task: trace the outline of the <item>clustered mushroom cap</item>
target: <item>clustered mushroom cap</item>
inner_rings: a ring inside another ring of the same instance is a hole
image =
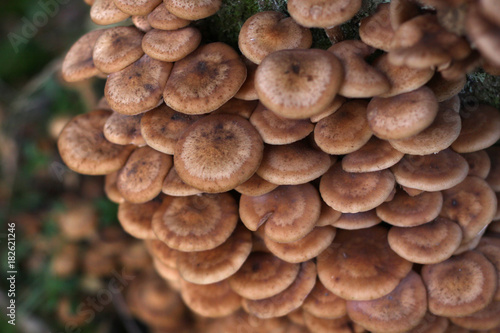
[[[386,169],[391,167],[400,161],[403,157],[404,153],[394,149],[388,141],[382,140],[374,136],[372,136],[369,141],[357,150],[345,155],[341,162],[344,171],[356,173],[378,171]]]
[[[99,30],[95,30],[88,33],[83,36],[76,42],[73,45],[67,53],[63,62],[62,69],[62,77],[69,82],[75,82],[95,76],[99,73],[99,69],[94,65],[93,56],[93,50],[97,40],[106,31],[104,28]]]
[[[103,130],[103,133],[107,140],[115,144],[124,145],[132,144],[138,146],[143,146],[147,144],[141,134],[141,126],[140,128],[142,114],[132,116],[128,116],[115,112],[106,120]]]
[[[142,39],[142,48],[146,54],[155,59],[167,62],[174,62],[183,59],[197,48],[201,41],[201,34],[199,30],[190,26],[176,30],[170,31],[165,30],[153,29],[147,32]]]
[[[490,172],[491,166],[491,161],[489,156],[487,152],[483,150],[470,153],[465,153],[461,154],[466,160],[469,166],[468,176],[476,176],[483,179],[486,179]]]
[[[361,0],[336,0],[332,1],[314,0],[289,0],[287,3],[287,9],[294,20],[304,27],[316,27],[327,28],[338,25],[347,21],[353,17],[358,12],[361,7]]]
[[[162,3],[156,7],[153,11],[147,15],[147,21],[151,28],[163,30],[176,30],[184,27],[190,24],[191,21],[189,20],[182,19],[176,16],[169,12],[164,3]]]
[[[135,204],[137,203],[125,202],[121,203],[118,208],[118,220],[125,231],[136,238],[143,239],[157,239],[151,228],[151,220],[154,213],[159,207],[161,204],[160,198],[143,203]]]
[[[122,11],[115,5],[114,0],[95,0],[90,10],[90,17],[93,22],[99,25],[108,25],[117,23],[127,19],[130,15]]]

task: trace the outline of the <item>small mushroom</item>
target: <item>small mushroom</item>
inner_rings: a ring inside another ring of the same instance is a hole
[[[287,9],[294,20],[304,27],[312,27],[329,28],[333,26],[339,25],[351,19],[361,8],[361,0],[336,0],[332,1],[312,0],[289,0],[287,3]]]

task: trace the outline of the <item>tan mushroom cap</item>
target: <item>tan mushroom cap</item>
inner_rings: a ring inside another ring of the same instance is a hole
[[[409,196],[405,191],[397,191],[392,201],[382,203],[381,205],[376,208],[377,215],[384,221],[392,225],[402,227],[412,227],[424,224],[433,220],[439,215],[443,204],[443,197],[441,192],[424,192],[416,196]]]
[[[314,126],[308,119],[290,119],[284,118],[276,114],[264,106],[263,104],[259,103],[257,107],[253,112],[249,119],[261,136],[265,143],[273,145],[280,145],[289,144],[303,139],[309,135],[314,130]]]
[[[259,300],[242,299],[242,307],[249,313],[261,318],[270,318],[283,316],[300,307],[307,296],[310,293],[314,286],[316,281],[316,266],[313,261],[308,261],[300,264],[300,269],[294,282],[287,288],[283,291],[271,297]]]
[[[419,324],[409,331],[407,333],[446,333],[444,332],[452,333],[447,330],[449,326],[449,322],[447,318],[433,315],[428,311]],[[454,333],[460,333],[462,332],[454,331]]]
[[[143,32],[146,32],[152,29],[152,28],[148,21],[147,16],[132,16],[132,22],[136,28]]]
[[[466,316],[485,308],[492,301],[497,285],[497,275],[494,267],[481,253],[474,251],[469,251],[457,256],[454,256],[443,262],[436,264],[423,266],[421,274],[428,293],[428,299],[429,311],[435,315],[452,317],[461,316]]]
[[[196,252],[180,252],[177,257],[177,268],[182,278],[187,281],[198,284],[208,284],[222,281],[237,272],[244,263],[252,250],[252,233],[240,224],[234,231],[232,235],[222,244],[214,249]]]
[[[121,203],[118,208],[118,219],[121,225],[126,232],[136,238],[141,239],[155,239],[156,237],[151,228],[151,223],[153,215],[160,206],[162,201],[158,198],[144,203],[138,204],[127,202]]]
[[[427,155],[436,153],[447,148],[456,140],[460,133],[461,125],[461,119],[458,113],[446,103],[439,103],[439,107],[438,112],[432,124],[418,134],[403,139],[389,140],[390,145],[402,153],[416,155]]]
[[[113,0],[116,6],[122,11],[128,14],[133,15],[147,15],[159,5],[163,0]]]
[[[222,0],[164,0],[164,4],[169,12],[177,16],[184,19],[189,20],[197,20],[205,18],[210,16],[216,13],[220,8],[222,4]]]
[[[90,17],[93,22],[99,25],[108,25],[117,23],[127,19],[130,15],[121,11],[115,4],[113,0],[95,0],[90,10]]]
[[[391,167],[400,161],[405,154],[395,149],[385,140],[381,140],[374,136],[373,135],[367,143],[357,150],[346,155],[342,160],[342,167],[344,171],[357,173],[377,171],[386,169]]]
[[[415,2],[412,0],[393,0],[390,4],[389,9],[390,23],[395,32],[399,27],[400,25],[416,16],[420,14],[420,8],[417,2]]]
[[[434,191],[439,191],[453,187],[463,181],[467,175],[469,169],[467,163],[463,157],[449,149],[446,149],[435,154],[422,156],[412,155],[405,155],[401,161],[391,168],[397,181],[401,185],[420,190],[433,192]]]
[[[88,113],[76,116],[66,125],[60,135],[57,143],[59,152],[64,163],[72,170],[81,174],[94,175],[104,175],[118,170],[125,164],[134,147],[133,145],[123,146],[114,144],[106,140],[103,134],[103,127],[111,112],[103,110],[95,110]]]
[[[329,154],[336,155],[348,154],[357,150],[367,143],[372,135],[372,132],[367,122],[366,115],[367,102],[360,100],[354,100],[345,103],[333,114],[320,120],[316,125],[314,129],[314,140],[321,150]]]
[[[340,162],[330,168],[321,178],[319,190],[324,201],[331,207],[343,213],[355,213],[370,210],[380,205],[391,193],[395,184],[394,176],[390,170],[386,170],[362,173],[351,173],[343,171]]]
[[[151,256],[170,268],[176,268],[177,257],[180,252],[169,247],[163,242],[159,240],[155,239],[149,239],[145,241],[146,247]]]
[[[454,255],[458,255],[463,253],[467,251],[474,250],[477,246],[482,238],[487,229],[486,227],[485,227],[471,239],[466,241],[464,240],[463,239],[459,247],[453,254]]]
[[[286,262],[269,253],[257,252],[253,252],[238,271],[228,279],[230,286],[236,293],[249,300],[256,300],[263,299],[274,296],[288,288],[296,279],[300,269],[300,265]]]
[[[287,314],[286,318],[290,320],[293,324],[295,324],[300,327],[301,326],[303,327],[305,324],[303,316],[303,309],[304,308],[300,307]]]
[[[239,48],[243,55],[256,64],[260,64],[265,57],[271,53],[279,50],[300,48],[306,49],[312,46],[312,35],[309,29],[303,27],[298,24],[291,18],[280,12],[268,11],[264,12],[259,12],[247,19],[241,28],[238,39]]]
[[[434,75],[434,70],[429,68],[425,69],[416,69],[405,66],[396,66],[391,64],[388,60],[388,55],[384,54],[376,59],[372,65],[387,76],[391,85],[391,89],[383,94],[379,97],[390,97],[405,93],[410,92],[419,88],[426,84]]]
[[[280,185],[296,185],[306,183],[315,179],[323,175],[336,160],[336,157],[331,157],[326,153],[309,145],[305,140],[300,141],[284,145],[265,145],[262,161],[256,172],[262,178],[272,183]]]
[[[491,168],[485,180],[492,189],[497,192],[500,192],[500,146],[492,146],[494,147],[489,147],[486,151],[491,162]]]
[[[442,102],[451,98],[457,95],[464,87],[467,81],[467,78],[465,74],[457,78],[452,80],[448,80],[444,78],[441,72],[436,72],[431,80],[426,84],[434,93],[438,102]]]
[[[235,51],[229,46],[223,43],[218,42],[204,45],[183,59],[176,62],[165,88],[164,95],[165,103],[172,108],[177,111],[188,114],[202,114],[210,112],[220,107],[236,94],[246,79],[246,66]]]
[[[78,39],[68,51],[62,63],[62,76],[65,81],[72,82],[80,81],[98,75],[99,71],[94,65],[93,56],[93,52],[94,46],[99,37],[107,30],[105,29],[101,29],[99,30],[94,30],[87,33]]]
[[[289,186],[280,186],[274,190],[264,195],[252,197],[244,195],[241,196],[239,208],[240,218],[247,228],[254,231],[265,223],[264,229],[266,237],[278,242],[287,243],[297,241],[306,235],[314,228],[315,224],[319,217],[321,208],[321,200],[317,191],[309,182],[305,184]],[[293,205],[294,209],[290,209]]]
[[[196,313],[205,317],[221,317],[229,315],[239,309],[241,305],[241,297],[232,290],[226,280],[212,284],[202,285],[193,284],[181,279],[181,294],[182,298],[188,307]]]
[[[235,190],[240,193],[249,196],[260,196],[268,193],[277,188],[279,185],[271,183],[265,180],[255,173],[254,175],[245,182],[235,187]]]
[[[400,282],[410,271],[412,267],[412,263],[398,256],[389,246],[387,239],[387,230],[379,225],[374,227],[352,231],[338,230],[334,241],[329,248],[317,257],[318,275],[324,286],[335,294],[347,300],[372,300],[386,295],[393,291]]]
[[[424,192],[423,190],[416,189],[400,185],[403,190],[408,194],[411,196],[415,196],[420,194]]]
[[[320,215],[316,223],[316,227],[321,227],[325,226],[332,225],[341,217],[342,213],[338,211],[335,210],[329,206],[323,201],[321,201],[321,210]]]
[[[230,100],[225,103],[220,107],[212,112],[210,114],[218,114],[222,113],[227,114],[233,114],[238,115],[246,119],[249,119],[258,105],[258,101],[256,100],[248,101],[240,99],[235,98],[231,98]]]
[[[292,50],[281,50],[268,55],[259,66],[256,73],[255,85],[260,101],[268,108],[282,117],[294,119],[305,119],[322,112],[331,102],[340,88],[344,75],[341,63],[332,53],[317,49],[296,49]]]
[[[484,180],[480,178],[471,176],[466,178],[459,184],[447,190],[443,190],[443,206],[440,215],[455,221],[462,227],[464,234],[464,241],[469,241],[491,222],[497,210],[497,200],[495,194]]]
[[[113,73],[121,70],[133,63],[143,56],[144,52],[141,47],[141,42],[143,38],[143,33],[133,26],[120,26],[107,29],[96,41],[93,51],[93,55],[94,65],[101,71],[105,73]]]
[[[151,30],[145,34],[142,40],[142,48],[146,54],[155,59],[167,62],[174,62],[184,58],[198,47],[201,41],[201,34],[199,30],[193,27],[188,26],[177,30],[170,31],[155,29]]]
[[[401,257],[412,262],[422,264],[432,264],[441,262],[451,257],[461,244],[462,238],[462,231],[458,224],[445,218],[439,217],[433,221],[416,227],[392,227],[389,232],[388,237],[388,241],[392,249]]]
[[[311,27],[328,28],[348,21],[361,9],[361,0],[337,0],[333,1],[311,0],[289,0],[287,4],[287,9],[293,19],[301,25],[307,27]]]
[[[203,192],[187,184],[178,176],[175,166],[172,166],[166,176],[163,183],[162,188],[162,192],[168,195],[173,196],[189,196],[199,194]]]
[[[469,166],[468,176],[476,176],[485,180],[490,171],[491,167],[491,162],[490,158],[485,150],[481,150],[474,152],[461,154],[467,162]]]
[[[382,139],[404,139],[415,135],[421,132],[432,124],[437,115],[439,106],[432,90],[426,87],[422,87],[418,89],[407,93],[403,93],[396,96],[386,98],[376,97],[372,98],[367,108],[367,117],[369,125],[375,135]]]
[[[152,12],[148,14],[147,19],[152,28],[164,30],[176,30],[184,27],[188,25],[192,21],[188,20],[182,19],[174,15],[168,11],[164,3],[159,4]]]
[[[375,13],[360,20],[359,33],[361,40],[366,44],[380,50],[389,51],[395,32],[392,27],[390,17],[390,3],[380,3],[377,8]]]
[[[334,319],[342,317],[347,314],[346,301],[331,292],[323,285],[319,279],[318,279],[313,289],[304,302],[302,306],[303,309],[314,316],[327,319]]]
[[[158,152],[147,146],[137,149],[131,154],[125,165],[119,172],[117,180],[117,188],[126,200],[133,203],[144,203],[156,197],[161,191],[163,182],[168,172],[172,165],[172,156]]]
[[[105,96],[109,104],[114,111],[127,115],[133,115],[145,112],[157,106],[161,101],[162,92],[173,64],[153,59],[147,55],[145,55],[131,65],[122,70],[109,75],[105,87]]]
[[[487,105],[480,105],[475,109],[470,110],[464,109],[461,110],[462,122],[462,128],[459,136],[451,146],[456,151],[460,153],[465,153],[477,151],[488,147],[492,145],[500,139],[500,113],[498,109]]]
[[[461,327],[466,328],[470,330],[484,330],[482,331],[491,330],[487,332],[493,332],[497,331],[500,324],[500,301],[493,301],[485,308],[470,315],[461,317],[450,317],[451,322]]]
[[[350,318],[356,323],[373,332],[382,332],[386,333],[407,331],[417,326],[424,317],[427,311],[427,299],[425,287],[419,274],[411,271],[409,273],[392,292],[378,299],[363,301],[347,301],[347,311]]]
[[[338,220],[332,223],[332,227],[333,226],[340,229],[349,230],[355,230],[369,228],[375,226],[383,221],[377,216],[375,209],[371,210],[362,212],[354,213],[343,213]]]
[[[157,258],[153,258],[153,266],[155,271],[166,281],[170,283],[172,282],[173,283],[177,285],[180,284],[180,280],[181,280],[180,276],[176,267],[171,267],[163,263],[159,260]]]
[[[245,81],[238,91],[234,97],[243,100],[258,100],[258,97],[254,82],[255,80],[255,75],[258,65],[245,58],[243,60],[247,69],[247,76]]]
[[[336,229],[330,226],[326,226],[322,227],[316,227],[308,234],[302,238],[296,241],[288,243],[278,243],[264,236],[264,240],[267,247],[274,255],[283,260],[290,263],[300,263],[314,258],[324,251],[332,242],[336,233]]]
[[[322,119],[329,116],[334,113],[346,102],[346,98],[342,96],[338,95],[335,96],[335,97],[326,108],[319,113],[314,115],[310,117],[311,122],[316,123],[320,121]]]
[[[124,202],[125,202],[125,200],[118,190],[116,184],[116,182],[119,170],[116,171],[111,173],[110,173],[105,176],[105,183],[104,190],[106,195],[109,200],[115,203],[120,204]]]
[[[351,98],[363,98],[376,96],[387,92],[390,88],[390,84],[387,78],[378,70],[367,63],[364,59],[375,51],[374,48],[358,40],[347,40],[335,44],[327,50],[333,53],[341,62],[343,66],[345,74],[345,78],[339,91],[340,95]]]
[[[114,112],[106,121],[104,125],[103,133],[107,140],[116,144],[123,145],[132,144],[138,146],[144,146],[146,143],[141,134],[140,124],[142,115],[141,114],[132,116],[123,115],[119,113]]]
[[[224,192],[232,189],[246,181],[255,173],[261,162],[264,148],[261,137],[252,125],[245,119],[237,115],[223,114],[215,114],[200,119],[185,130],[178,140],[175,147],[174,161],[178,175],[188,184],[205,192]]]
[[[182,197],[170,197],[164,200],[164,202],[154,215],[152,222],[152,228],[158,239],[166,243],[171,248],[186,252],[210,250],[220,245],[226,241],[232,233],[238,221],[237,204],[230,194],[224,193],[222,194],[202,194],[194,196]]]
[[[497,283],[500,283],[500,239],[486,236],[481,238],[478,245],[477,244],[476,250],[482,253],[494,266],[496,270],[498,279]],[[495,301],[500,301],[500,289],[497,288],[494,298]]]
[[[358,325],[351,321],[347,315],[339,318],[333,319],[328,319],[317,317],[311,314],[304,310],[304,319],[307,331],[307,332],[322,333],[341,333],[362,332],[366,332],[366,330]]]

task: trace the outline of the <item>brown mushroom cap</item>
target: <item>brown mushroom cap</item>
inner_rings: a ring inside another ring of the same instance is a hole
[[[106,121],[111,114],[109,111],[101,110],[95,110],[88,113],[76,116],[65,126],[58,139],[58,149],[62,159],[69,168],[79,173],[91,175],[104,175],[118,170],[123,166],[134,148],[132,145],[124,146],[113,144],[106,140],[103,134],[103,127]]]
[[[395,183],[393,174],[389,170],[361,173],[350,173],[343,171],[340,162],[330,168],[321,178],[319,190],[324,201],[331,207],[343,213],[353,213],[367,211],[380,205],[389,196],[393,189]]]
[[[468,37],[475,46],[481,53],[481,56],[491,63],[497,66],[500,66],[500,58],[499,54],[500,48],[500,40],[498,37],[500,30],[500,25],[491,20],[480,12],[478,2],[475,3],[467,7],[467,12],[465,22],[466,33]],[[496,21],[499,15],[496,12]]]
[[[238,91],[234,97],[243,100],[258,100],[258,96],[256,91],[254,82],[255,80],[255,75],[258,65],[245,58],[243,60],[247,69],[247,76],[245,81]]]
[[[361,7],[361,0],[355,0],[352,1],[348,0],[324,1],[320,0],[289,0],[287,4],[287,9],[294,20],[304,27],[314,27],[327,28],[341,24],[351,19],[358,11]]]
[[[485,149],[491,162],[491,167],[487,177],[485,179],[489,186],[496,192],[500,192],[500,146],[495,146]]]
[[[131,65],[120,71],[110,74],[106,82],[105,91],[106,98],[109,104],[114,111],[127,115],[133,115],[141,113],[151,109],[157,106],[161,100],[162,92],[172,67],[172,64],[153,59],[147,55],[145,55]]]
[[[161,204],[161,199],[155,199],[144,203],[137,204],[126,202],[121,203],[118,208],[118,219],[121,225],[126,232],[136,238],[143,239],[155,239],[156,237],[151,228],[151,223],[153,215]]]
[[[426,314],[419,324],[409,331],[407,333],[446,333],[444,332],[452,333],[447,330],[449,323],[448,319],[445,317],[436,316],[428,312]],[[464,333],[462,332],[454,331],[454,333]]]
[[[425,191],[438,191],[450,188],[458,184],[466,178],[468,171],[468,165],[464,158],[450,149],[447,149],[435,154],[422,156],[412,155],[407,155],[397,164],[391,168],[398,184],[405,186]]]
[[[380,3],[377,8],[375,13],[360,20],[359,33],[361,40],[366,44],[380,50],[389,51],[395,32],[392,27],[390,17],[390,3]]]
[[[296,326],[301,326],[303,327],[305,325],[303,315],[303,309],[304,308],[300,307],[287,314],[286,318],[290,320],[293,324],[296,324]]]
[[[388,246],[386,229],[380,226],[351,231],[339,230],[331,246],[317,257],[318,275],[324,286],[335,294],[347,300],[372,300],[389,294],[411,270],[412,263],[400,257]]]
[[[294,282],[287,288],[283,291],[271,297],[259,300],[253,300],[243,299],[242,304],[243,308],[248,312],[260,318],[268,318],[284,316],[301,306],[304,300],[314,287],[316,280],[316,266],[313,261],[308,261],[300,264],[300,269]]]
[[[481,253],[474,251],[469,251],[460,255],[452,257],[446,261],[436,264],[423,266],[421,274],[428,293],[428,297],[429,311],[435,315],[456,317],[457,316],[466,316],[485,308],[492,301],[497,285],[497,275],[494,267]]]
[[[484,330],[482,331],[491,330],[487,332],[495,332],[500,324],[500,301],[492,301],[488,306],[481,310],[467,316],[459,317],[450,317],[451,322],[462,327],[466,328],[470,330]]]
[[[146,32],[152,29],[151,25],[148,23],[147,15],[145,16],[132,16],[132,22],[136,28],[143,32]]]
[[[205,18],[210,16],[216,13],[220,8],[222,4],[222,0],[164,0],[164,4],[168,11],[177,16],[184,19],[189,20],[197,20]]]
[[[159,4],[152,12],[147,15],[147,19],[152,28],[164,30],[176,30],[184,27],[188,25],[191,21],[179,18],[168,11],[164,3]]]
[[[95,0],[90,10],[90,17],[93,22],[99,25],[108,25],[117,23],[127,19],[130,15],[121,11],[115,4],[113,0]]]
[[[496,108],[486,105],[480,105],[475,109],[470,110],[466,109],[461,109],[462,123],[462,128],[459,137],[455,140],[451,146],[454,150],[460,153],[465,153],[477,151],[488,147],[494,144],[498,140],[500,139],[500,112]]]
[[[201,34],[199,30],[190,26],[176,30],[170,31],[155,29],[151,30],[145,34],[142,40],[142,48],[146,54],[155,59],[167,62],[174,62],[184,58],[198,47],[201,41]]]
[[[468,176],[476,176],[485,180],[490,171],[491,167],[491,161],[486,151],[481,150],[476,152],[460,154],[465,158],[469,166]]]
[[[171,248],[186,252],[210,250],[220,245],[226,241],[232,233],[238,221],[238,215],[236,201],[227,193],[209,195],[203,194],[194,196],[182,197],[170,197],[165,199],[162,205],[156,212],[153,217],[152,224],[152,228],[158,239],[166,243]]]
[[[255,80],[255,87],[262,103],[272,111],[285,118],[298,119],[308,118],[323,111],[332,101],[339,89],[343,79],[343,71],[341,63],[332,53],[317,49],[295,49],[293,50],[281,50],[268,55],[258,67]]]
[[[336,155],[348,154],[357,150],[363,146],[368,141],[372,135],[370,128],[366,119],[366,108],[368,103],[366,101],[354,100],[345,103],[333,114],[320,120],[316,125],[314,129],[314,139],[317,145],[325,152],[329,154]]]
[[[172,166],[166,176],[163,183],[162,188],[162,192],[168,195],[175,196],[189,196],[199,194],[203,192],[187,184],[178,176],[175,166]]]
[[[172,283],[177,286],[180,284],[180,280],[181,280],[179,273],[176,267],[171,267],[165,264],[156,258],[153,258],[153,266],[155,271],[166,281],[170,284],[171,283]],[[177,289],[179,288],[174,288]]]
[[[383,221],[377,216],[375,209],[370,210],[362,212],[354,213],[344,213],[334,222],[331,225],[337,228],[347,230],[353,230],[369,228]]]
[[[443,197],[441,192],[424,192],[416,196],[409,196],[405,191],[397,191],[392,201],[382,203],[381,205],[376,208],[377,215],[384,221],[392,225],[402,227],[412,227],[424,224],[433,220],[439,215],[443,204]]]
[[[116,171],[111,173],[110,173],[105,176],[105,183],[104,190],[106,195],[109,200],[115,203],[120,204],[124,202],[125,202],[125,200],[121,194],[119,192],[116,185],[116,182],[119,170]]]
[[[307,312],[317,317],[328,319],[334,319],[342,317],[347,314],[346,301],[331,292],[326,288],[324,286],[318,278],[313,289],[303,303],[302,308]]]
[[[106,121],[104,125],[103,133],[107,140],[113,143],[122,145],[133,144],[137,146],[144,146],[146,143],[141,134],[140,126],[142,114],[131,116],[124,115],[114,112]]]
[[[177,257],[180,252],[169,247],[163,242],[156,239],[149,239],[145,241],[146,247],[151,256],[170,268],[176,268]]]
[[[417,2],[410,0],[395,0],[390,2],[389,11],[390,21],[392,28],[396,31],[400,25],[416,16],[420,14],[420,8]]]
[[[443,206],[440,215],[455,221],[462,227],[464,241],[467,242],[473,238],[491,222],[497,210],[497,202],[495,194],[484,180],[480,178],[471,176],[466,178],[459,184],[449,189],[443,191]]]
[[[467,78],[465,74],[457,78],[452,80],[448,80],[444,78],[441,72],[436,72],[431,80],[426,84],[434,93],[438,102],[442,102],[451,98],[457,95],[464,87],[467,81]]]
[[[500,283],[500,239],[486,236],[481,238],[478,245],[477,244],[476,250],[482,253],[494,266],[496,270],[498,279],[497,283]],[[500,289],[497,288],[494,298],[495,301],[500,301]]]
[[[255,173],[254,175],[245,182],[235,187],[235,190],[240,193],[249,196],[258,196],[266,194],[277,188],[279,185],[271,183],[265,180]]]
[[[208,333],[212,333],[231,332],[236,328],[242,332],[247,333],[283,333],[287,332],[292,333],[304,333],[302,332],[292,332],[288,330],[288,321],[283,317],[277,318],[261,319],[247,313],[241,309],[228,316],[203,323],[203,320],[201,323],[202,331]],[[198,321],[201,318],[197,318]]]
[[[255,173],[261,162],[264,148],[261,137],[252,125],[245,119],[237,115],[223,114],[215,114],[200,119],[185,130],[178,140],[175,147],[174,161],[178,175],[188,184],[205,192],[221,192],[230,190],[246,181]]]
[[[314,316],[308,312],[304,310],[304,321],[308,332],[323,333],[329,333],[333,332],[338,333],[365,332],[367,331],[360,326],[351,321],[347,315],[339,318],[333,319],[327,319]]]
[[[316,223],[316,227],[321,227],[331,225],[335,222],[341,217],[342,213],[338,211],[335,210],[329,206],[323,201],[321,201],[321,210],[320,215]]]
[[[119,191],[126,200],[133,203],[143,203],[148,201],[160,194],[163,182],[172,164],[172,156],[158,152],[147,146],[141,148],[137,148],[130,156],[125,165],[119,172],[117,180],[117,187]]]
[[[367,116],[368,122],[374,134],[383,139],[402,139],[410,137],[419,133],[432,124],[438,112],[438,103],[432,91],[426,87],[422,87],[418,89],[410,92],[387,98],[375,97],[369,103],[367,109]]]
[[[319,113],[314,115],[310,117],[311,122],[316,123],[320,121],[322,119],[329,116],[334,113],[346,102],[346,98],[342,97],[344,96],[337,95],[335,97],[326,108]]]
[[[319,217],[321,208],[321,200],[317,191],[309,182],[305,184],[290,186],[280,186],[274,190],[264,195],[252,197],[244,195],[241,196],[239,208],[240,218],[247,228],[253,231],[257,230],[261,225],[265,224],[264,230],[267,237],[277,242],[287,243],[297,241],[306,235],[314,228],[315,224]],[[294,210],[290,209],[293,204]]]
[[[248,101],[240,99],[235,98],[231,98],[231,99],[215,110],[210,114],[218,114],[222,113],[227,114],[233,114],[238,115],[246,119],[249,119],[258,105],[258,101],[256,100]]]
[[[122,11],[131,15],[147,15],[163,1],[161,0],[113,0],[116,6]]]
[[[418,325],[425,315],[427,311],[427,300],[425,287],[420,276],[411,270],[409,273],[392,292],[378,299],[365,301],[347,301],[347,312],[352,320],[372,332],[382,332],[386,333],[407,331]]]
[[[386,169],[391,167],[401,160],[405,154],[395,149],[386,140],[381,140],[374,136],[373,135],[367,143],[357,150],[346,155],[342,160],[342,167],[344,171],[357,173],[377,171]]]
[[[462,238],[462,231],[458,224],[445,218],[439,217],[433,221],[416,227],[392,227],[389,232],[388,237],[388,241],[392,249],[400,256],[405,259],[415,263],[426,264],[432,264],[441,262],[451,257],[461,244]]]

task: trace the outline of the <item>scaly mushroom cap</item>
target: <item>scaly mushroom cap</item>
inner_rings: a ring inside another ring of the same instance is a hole
[[[159,5],[163,0],[113,0],[116,6],[122,11],[128,14],[133,15],[147,15]]]
[[[344,171],[356,173],[378,171],[386,169],[391,167],[400,161],[405,154],[395,149],[386,140],[381,140],[374,136],[372,136],[369,141],[357,150],[350,153],[342,158],[342,167]]]
[[[113,0],[95,0],[90,10],[90,17],[93,22],[99,25],[108,25],[117,23],[127,19],[130,15],[121,11],[115,4]]]
[[[140,125],[142,115],[129,116],[114,112],[106,121],[104,125],[103,133],[107,140],[115,144],[124,145],[132,144],[138,146],[144,146],[146,143],[141,134]]]
[[[312,27],[327,28],[341,24],[351,19],[358,11],[361,7],[361,0],[336,0],[332,1],[316,0],[289,0],[287,4],[287,9],[294,20],[304,27]]]
[[[279,185],[271,183],[265,180],[255,173],[252,177],[245,182],[235,187],[235,190],[240,193],[249,196],[258,196],[266,194],[277,188]]]
[[[401,257],[412,262],[422,264],[432,264],[441,262],[451,257],[461,244],[462,238],[462,230],[458,224],[445,218],[439,217],[433,221],[416,227],[392,227],[389,232],[388,237],[388,241],[392,249]]]
[[[314,316],[327,319],[335,319],[343,317],[347,314],[346,301],[331,292],[323,285],[319,279],[318,279],[313,289],[304,302],[302,306],[303,309]]]
[[[121,203],[118,208],[118,219],[121,225],[126,232],[136,238],[141,239],[157,239],[151,228],[151,223],[153,215],[160,206],[162,201],[158,198],[144,203],[138,204],[127,202]]]
[[[182,19],[176,16],[169,12],[164,3],[159,4],[152,12],[147,15],[147,20],[151,27],[155,29],[166,30],[176,30],[184,27],[188,25],[192,21],[188,20]]]
[[[206,194],[184,197],[169,197],[165,199],[162,205],[156,212],[153,217],[152,224],[152,228],[158,239],[166,243],[171,248],[186,252],[210,250],[220,245],[226,241],[232,233],[238,221],[238,215],[236,201],[227,193],[221,194]]]
[[[256,64],[260,64],[265,57],[271,53],[279,50],[300,48],[306,49],[312,46],[312,35],[309,29],[303,27],[298,24],[291,18],[280,12],[267,11],[257,13],[247,19],[241,28],[238,39],[239,48],[243,55]]]
[[[452,317],[461,316],[466,316],[483,309],[491,302],[495,293],[497,286],[497,275],[494,267],[481,253],[474,251],[468,251],[463,254],[453,257],[441,263],[430,265],[424,265],[422,269],[422,277],[428,293],[428,297],[429,311],[435,315]]]
[[[341,63],[332,53],[323,50],[315,49],[304,50],[300,49],[276,51],[266,57],[259,66],[256,73],[255,85],[259,98],[264,105],[272,111],[285,118],[298,119],[308,118],[323,111],[331,102],[340,88],[344,75]]]
[[[255,173],[261,162],[264,148],[261,137],[252,125],[245,119],[237,115],[223,114],[215,114],[200,119],[185,130],[178,140],[175,147],[174,161],[178,175],[188,184],[205,192],[224,192],[232,189],[246,181]]]
[[[186,27],[176,30],[170,31],[155,29],[151,30],[145,34],[142,40],[142,48],[146,54],[155,59],[167,62],[174,62],[183,59],[197,48],[201,41],[201,34],[199,30],[193,27]]]
[[[222,0],[164,0],[164,4],[168,11],[177,16],[184,19],[189,20],[199,20],[211,16],[217,12],[220,8],[222,4]]]
[[[398,256],[390,247],[387,241],[387,232],[385,228],[378,226],[369,228],[351,231],[338,230],[337,234],[332,245],[317,257],[318,275],[324,286],[335,294],[347,300],[372,300],[386,295],[393,291],[400,282],[410,271],[412,267],[412,263]]]
[[[175,166],[172,166],[164,180],[162,187],[162,192],[168,195],[173,196],[189,196],[199,194],[203,192],[187,184],[178,176]]]
[[[124,165],[134,148],[132,145],[124,146],[114,144],[106,140],[103,133],[103,127],[111,112],[103,110],[95,110],[88,113],[76,116],[65,126],[58,139],[58,149],[62,159],[69,168],[81,174],[94,175],[104,175],[118,170]]]
[[[377,216],[375,208],[369,211],[354,213],[344,213],[334,222],[331,225],[339,229],[350,230],[355,230],[369,228],[375,226],[383,221]]]
[[[378,299],[363,301],[347,301],[347,312],[352,320],[372,332],[382,332],[386,333],[407,331],[418,325],[425,315],[427,311],[427,299],[425,287],[420,276],[411,270],[410,272],[391,293]]]
[[[461,154],[467,162],[469,166],[468,176],[476,176],[483,179],[486,179],[490,171],[491,167],[491,161],[488,153],[484,150],[474,152]]]

